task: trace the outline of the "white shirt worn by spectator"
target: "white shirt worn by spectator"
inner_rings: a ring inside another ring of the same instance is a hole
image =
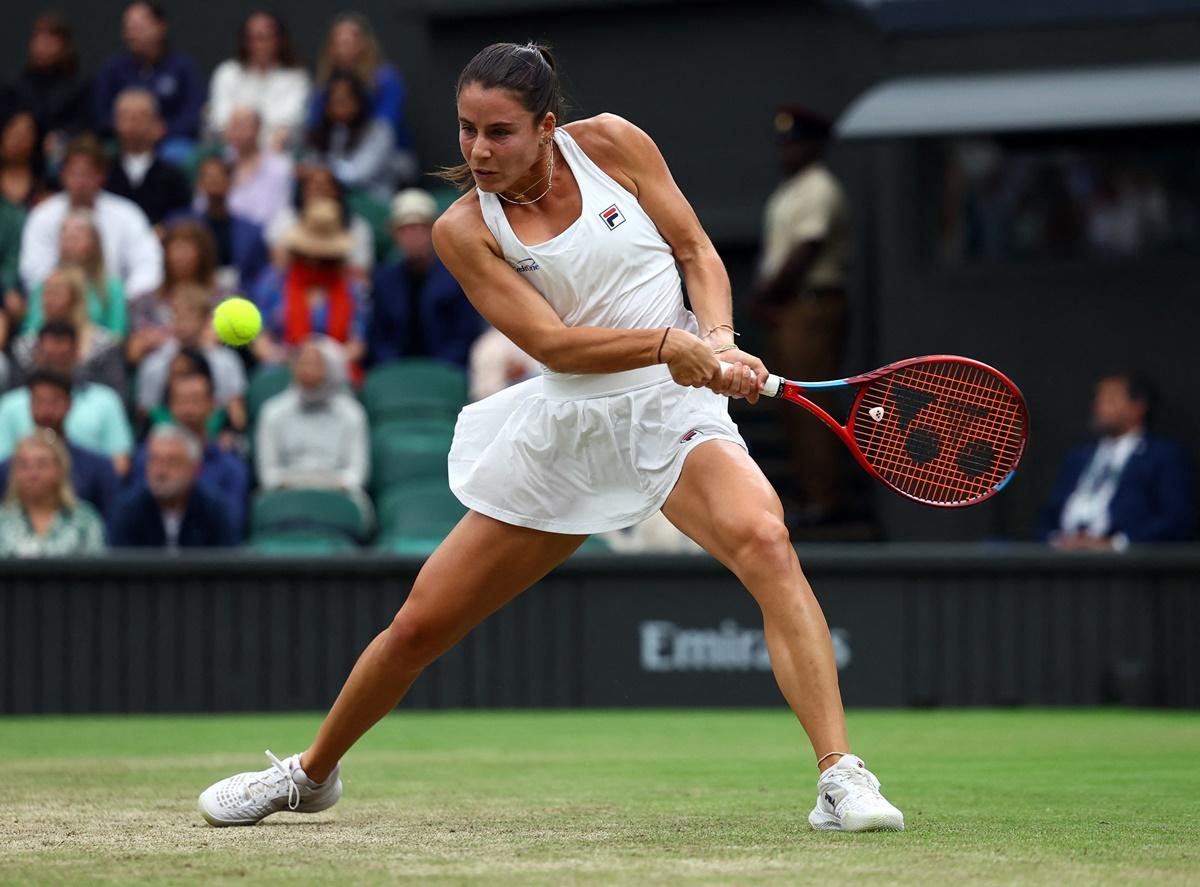
[[[259,481],[264,490],[285,486],[336,487],[351,490],[364,488],[369,469],[369,439],[366,412],[356,399],[342,390],[317,403],[306,403],[298,387],[294,386],[265,402],[258,419],[255,444],[255,457]]]
[[[137,407],[147,412],[164,402],[170,362],[179,352],[179,341],[173,338],[146,356],[138,369],[136,399]],[[243,362],[231,348],[219,344],[204,348],[204,354],[212,373],[214,398],[219,407],[225,407],[234,399],[244,395],[247,383]]]
[[[475,340],[471,348],[469,356],[469,396],[472,401],[481,400],[520,381],[537,376],[541,371],[540,365],[496,328],[489,328]]]
[[[109,273],[121,279],[129,299],[155,291],[161,286],[163,271],[163,251],[147,217],[134,202],[102,190],[96,198],[93,210],[104,256],[105,265]],[[32,291],[45,280],[58,264],[60,234],[63,221],[71,208],[67,194],[59,193],[43,201],[30,212],[23,232],[19,265],[21,276],[28,290]]]
[[[281,128],[296,132],[304,123],[311,87],[310,75],[302,68],[275,68],[264,72],[245,66],[237,59],[228,59],[216,67],[210,82],[207,123],[210,133],[220,133],[225,129],[234,110],[241,107],[250,108],[258,114],[261,124],[260,146],[265,150],[270,145],[274,133]]]
[[[259,154],[253,173],[248,177],[235,171],[227,199],[229,209],[232,214],[245,218],[265,229],[291,202],[294,183],[294,165],[288,156],[272,151],[264,151]]]
[[[1105,437],[1099,443],[1091,461],[1080,477],[1078,484],[1065,503],[1062,513],[1060,528],[1065,533],[1083,532],[1092,537],[1103,538],[1108,535],[1110,519],[1109,507],[1118,486],[1121,474],[1143,437],[1142,431],[1137,429],[1117,437]]]
[[[154,161],[154,155],[150,151],[139,154],[122,154],[119,160],[131,186],[135,188],[140,186]]]

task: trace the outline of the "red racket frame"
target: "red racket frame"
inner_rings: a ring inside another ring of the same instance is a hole
[[[976,505],[992,497],[1009,482],[1021,460],[1029,437],[1029,416],[1024,398],[1017,386],[1004,374],[983,362],[956,355],[931,355],[901,360],[869,372],[831,383],[806,383],[770,376],[762,394],[787,400],[800,405],[827,425],[846,445],[862,468],[886,486],[909,500],[935,507],[952,508]],[[974,498],[959,502],[936,502],[920,498],[904,491],[888,480],[868,461],[855,440],[853,432],[858,409],[870,383],[915,364],[930,362],[955,363],[980,369],[996,377],[1009,391],[1018,403],[1024,427],[1019,447],[1009,472],[1002,481],[986,492]],[[805,397],[803,391],[829,391],[840,387],[854,387],[858,389],[850,410],[848,421],[844,426],[822,408]],[[769,393],[777,379],[779,387],[775,393]]]

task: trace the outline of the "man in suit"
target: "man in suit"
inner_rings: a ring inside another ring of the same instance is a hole
[[[105,186],[107,191],[131,200],[141,208],[152,224],[158,226],[172,213],[186,210],[191,202],[190,188],[184,173],[156,156],[156,146],[165,131],[155,96],[147,89],[135,86],[124,89],[117,98],[114,113],[114,122],[119,145],[119,155],[110,166]]]
[[[196,179],[198,208],[179,215],[174,218],[192,218],[204,223],[212,234],[217,247],[219,267],[223,285],[230,290],[250,290],[270,261],[262,228],[250,220],[235,214],[230,209],[228,199],[232,183],[232,170],[230,164],[218,155],[208,155],[199,162]]]
[[[1065,550],[1122,550],[1131,543],[1182,541],[1193,537],[1196,514],[1193,475],[1183,446],[1148,431],[1157,396],[1151,381],[1136,373],[1123,372],[1104,377],[1097,383],[1093,408],[1093,426],[1100,436],[1098,440],[1069,452],[1052,492],[1039,518],[1035,537]]]
[[[397,261],[377,268],[374,275],[372,291],[372,317],[368,329],[369,363],[380,364],[403,358],[429,357],[467,368],[472,344],[484,330],[484,324],[455,279],[440,262],[432,246],[432,227],[438,213],[434,197],[421,189],[411,188],[398,193],[391,206],[392,235],[400,256]]]
[[[191,432],[178,426],[164,424],[155,427],[148,436],[146,480],[118,505],[113,516],[110,546],[116,547],[164,548],[170,550],[193,547],[228,547],[238,545],[238,537],[225,503],[198,482],[202,445]]]

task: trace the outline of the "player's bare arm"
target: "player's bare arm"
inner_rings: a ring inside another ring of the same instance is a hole
[[[633,193],[668,243],[681,269],[690,302],[706,344],[712,349],[734,343],[732,312],[731,287],[725,267],[692,207],[677,185],[661,152],[654,141],[639,127],[614,114],[602,114],[565,127],[595,161],[613,178]],[[713,365],[712,388],[719,393],[734,397],[745,397],[754,402],[769,373],[760,359],[735,348],[719,355],[724,362],[749,367],[757,377],[756,381],[743,372],[720,374],[719,364]],[[686,334],[671,333],[670,339],[682,339]]]
[[[663,329],[635,330],[566,326],[538,291],[529,284],[499,255],[499,248],[485,224],[473,194],[458,200],[433,226],[434,249],[481,315],[525,352],[557,373],[603,373],[618,372],[666,362],[677,382],[695,387],[706,385],[711,377],[712,351],[699,340],[678,330],[665,338]]]

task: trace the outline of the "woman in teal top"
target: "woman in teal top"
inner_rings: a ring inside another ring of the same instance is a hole
[[[48,429],[37,429],[17,444],[10,463],[8,488],[4,503],[0,508],[0,556],[33,557],[100,553],[105,549],[103,523],[88,503],[77,500],[70,481],[70,458],[64,444],[55,432]]]
[[[107,329],[121,339],[128,333],[128,322],[125,290],[119,278],[110,276],[106,272],[101,244],[92,211],[81,209],[69,213],[63,223],[60,239],[60,265],[79,267],[87,280],[86,296],[88,317],[91,322]],[[44,319],[42,296],[43,284],[39,284],[30,294],[26,317],[23,328],[24,332],[37,332]]]

